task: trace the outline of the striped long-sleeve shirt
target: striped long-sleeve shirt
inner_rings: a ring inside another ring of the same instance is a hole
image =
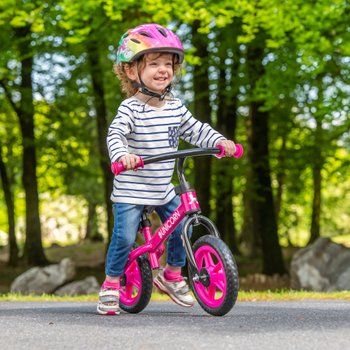
[[[210,126],[195,119],[178,98],[167,101],[163,107],[159,108],[147,105],[135,97],[131,97],[122,102],[114,119],[109,127],[107,142],[111,162],[118,161],[124,154],[131,153],[144,157],[178,150],[179,138],[199,147],[215,147],[218,141],[225,138]],[[175,196],[174,187],[170,182],[174,171],[175,160],[168,160],[147,165],[143,169],[123,172],[114,178],[111,200],[116,203],[124,203],[148,205],[161,205],[167,203]]]

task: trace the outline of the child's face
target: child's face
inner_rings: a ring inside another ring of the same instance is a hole
[[[150,53],[145,55],[144,60],[140,64],[140,68],[141,68],[139,73],[142,81],[146,86],[149,89],[155,92],[162,93],[165,89],[172,81],[174,75],[173,66],[173,54],[161,53]],[[133,78],[139,82],[139,78],[135,66],[134,73],[136,73]]]

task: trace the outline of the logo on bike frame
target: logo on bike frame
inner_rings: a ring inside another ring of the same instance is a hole
[[[180,213],[177,209],[163,224],[159,230],[158,234],[161,239],[173,226],[180,217]]]
[[[170,147],[175,148],[177,148],[179,144],[179,127],[168,127],[168,135],[169,143]]]
[[[196,197],[191,193],[190,192],[188,196],[189,198],[189,203],[190,205],[194,204],[198,204],[198,201]]]

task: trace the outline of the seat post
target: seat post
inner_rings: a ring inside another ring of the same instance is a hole
[[[148,215],[152,210],[150,212],[150,208],[146,207],[145,208],[142,214],[140,224],[141,228],[141,232],[145,240],[146,244],[151,240],[153,235],[152,236],[151,222],[148,217]],[[151,268],[154,269],[158,269],[160,266],[158,254],[157,250],[156,252],[149,252],[148,254]]]
[[[152,237],[151,224],[151,222],[148,217],[148,210],[149,209],[145,208],[142,214],[140,224],[141,227],[141,231],[144,237],[146,243],[148,243]]]

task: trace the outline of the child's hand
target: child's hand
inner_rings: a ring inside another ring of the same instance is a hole
[[[230,140],[220,140],[217,144],[217,145],[221,145],[224,149],[225,153],[225,156],[231,157],[235,154],[236,150],[236,147],[234,142]]]
[[[140,157],[134,154],[126,154],[119,159],[119,161],[121,161],[123,165],[126,170],[132,170],[136,168],[140,160]]]

